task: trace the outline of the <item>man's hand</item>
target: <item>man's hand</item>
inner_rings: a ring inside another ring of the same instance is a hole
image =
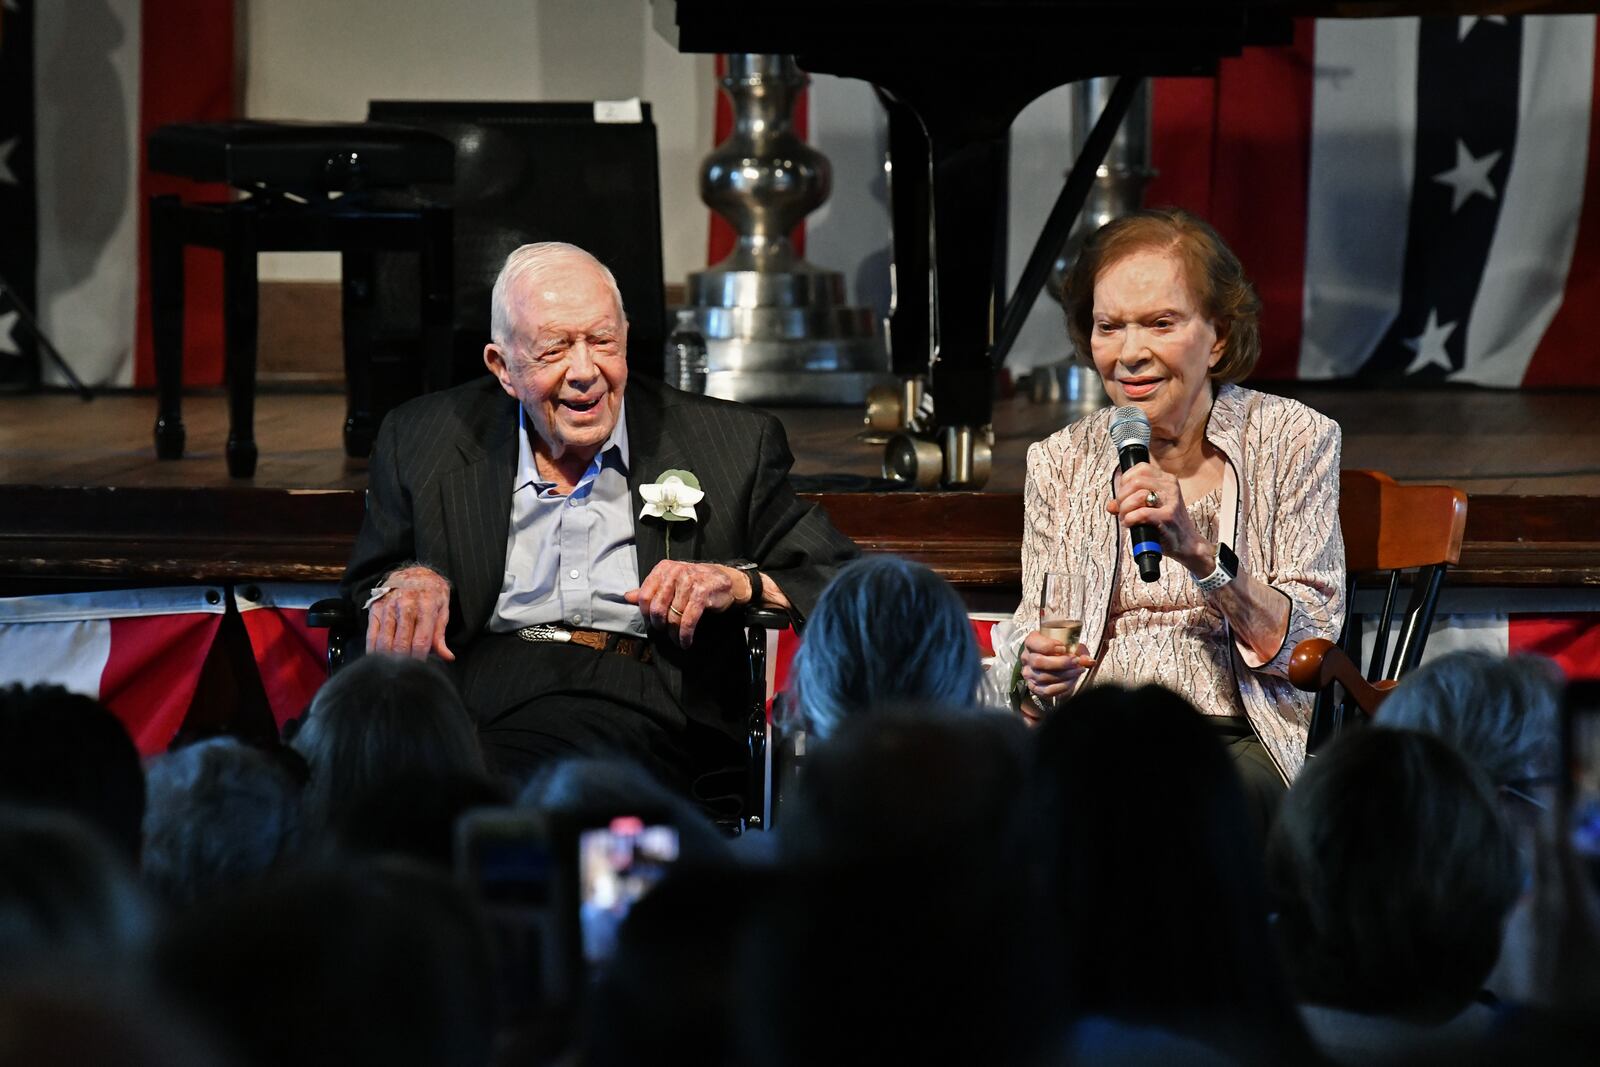
[[[450,583],[442,576],[423,565],[412,565],[391,573],[381,582],[391,590],[373,603],[370,612],[366,646],[368,652],[386,652],[424,659],[432,651],[445,661],[454,661],[456,657],[446,646],[445,634],[449,616]]]
[[[666,630],[683,649],[691,646],[696,628],[705,612],[719,612],[751,602],[750,575],[732,568],[715,564],[662,560],[650,573],[639,588],[624,594],[627,601],[638,605],[650,627]]]

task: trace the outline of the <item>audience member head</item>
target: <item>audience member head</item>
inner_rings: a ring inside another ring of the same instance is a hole
[[[1298,992],[1308,1002],[1365,1013],[1398,1016],[1421,1022],[1444,1021],[1461,1011],[1477,993],[1499,954],[1503,923],[1519,891],[1515,845],[1481,775],[1451,747],[1433,736],[1412,731],[1371,729],[1349,732],[1309,762],[1287,797],[1269,842],[1268,877],[1278,912],[1276,930]]]
[[[211,1040],[171,1005],[126,982],[102,982],[101,977],[79,974],[0,985],[0,1067],[42,1067],[49,1064],[76,1067],[226,1067],[230,1063]]]
[[[494,992],[488,942],[479,911],[462,888],[445,876],[400,860],[346,864],[339,870],[305,870],[252,886],[191,911],[176,922],[159,945],[155,962],[163,984],[178,1002],[232,1041],[243,1063],[269,1067],[291,1063],[311,1067],[366,1063],[436,1067],[481,1067],[488,1062],[494,1027]]]
[[[1384,702],[1374,723],[1380,726],[1421,731],[1442,738],[1485,774],[1492,786],[1519,788],[1530,782],[1550,779],[1559,770],[1559,707],[1565,679],[1555,663],[1538,656],[1505,657],[1478,651],[1458,651],[1439,657],[1407,675]]]
[[[137,862],[145,800],[145,784],[137,750],[121,722],[94,699],[57,686],[13,687],[0,688],[0,802],[61,809],[80,815],[110,840],[127,857]]]
[[[363,656],[334,675],[317,694],[290,745],[305,757],[311,775],[302,795],[303,823],[312,834],[334,825],[368,792],[384,788],[389,779],[408,774],[453,775],[486,773],[473,722],[453,684],[440,668],[426,661],[378,654]]]
[[[749,902],[770,890],[773,880],[769,872],[742,866],[712,871],[679,869],[632,907],[618,934],[616,952],[587,999],[581,1027],[581,1062],[588,1067],[631,1067],[638,1064],[715,1064],[739,1062],[733,1054],[732,1038],[735,1009],[735,960]]]
[[[949,584],[927,567],[893,556],[864,556],[846,565],[823,592],[806,623],[805,638],[792,666],[792,700],[800,721],[814,738],[827,738],[846,719],[887,703],[956,706],[971,706],[981,677],[980,655],[965,606]]]
[[[411,772],[385,780],[382,787],[358,796],[333,829],[338,847],[346,854],[369,856],[402,856],[447,872],[453,870],[455,824],[462,814],[474,808],[501,806],[510,800],[504,787],[481,774],[460,773],[444,775]]]
[[[577,757],[548,763],[537,770],[525,785],[516,801],[519,807],[536,809],[559,820],[628,814],[663,813],[678,831],[681,854],[689,862],[714,864],[729,857],[727,839],[696,806],[662,785],[642,767],[623,758]]]
[[[1054,960],[1046,967],[1030,900],[1019,889],[1016,822],[1027,740],[1025,728],[1010,717],[933,712],[921,707],[913,712],[879,711],[850,720],[808,757],[802,788],[778,825],[782,877],[749,898],[750,916],[737,958],[738,1035],[744,1061],[771,1064],[919,1062],[1030,1062],[1042,1049],[1059,1047],[1064,1016]]]
[[[146,766],[149,800],[145,815],[142,866],[145,884],[168,904],[183,907],[264,872],[292,850],[298,832],[299,784],[279,759],[232,738],[214,738],[156,757]]]
[[[1037,860],[1042,892],[1063,935],[1065,956],[1082,980],[1077,994],[1082,1012],[1162,1027],[1250,1059],[1283,1057],[1304,1048],[1305,1039],[1269,935],[1260,843],[1235,769],[1214,731],[1184,698],[1155,685],[1134,690],[1108,685],[1091,688],[1059,709],[1038,729],[1035,773],[1024,805],[1038,828]]]
[[[1027,757],[1028,730],[1015,717],[995,713],[973,714],[950,708],[888,704],[842,723],[838,734],[813,750],[803,772],[802,786],[785,808],[778,837],[782,855],[790,862],[832,865],[868,865],[899,869],[920,864],[946,870],[965,863],[985,868],[1012,844],[1012,830]]]
[[[1064,286],[1068,331],[1080,359],[1092,363],[1090,337],[1093,329],[1094,289],[1103,272],[1127,257],[1140,252],[1164,253],[1180,261],[1184,276],[1199,309],[1212,323],[1225,348],[1209,372],[1210,378],[1217,383],[1238,382],[1248,377],[1260,356],[1259,321],[1260,301],[1237,256],[1207,222],[1181,208],[1144,209],[1114,219],[1095,232],[1079,252]]]
[[[0,805],[0,972],[11,974],[42,968],[59,971],[88,966],[101,973],[136,962],[152,932],[152,913],[126,860],[78,817],[58,811],[24,809]]]

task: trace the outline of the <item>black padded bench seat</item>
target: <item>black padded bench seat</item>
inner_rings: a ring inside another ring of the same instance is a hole
[[[378,123],[243,122],[174,124],[159,128],[149,137],[147,161],[152,170],[205,182],[224,183],[247,194],[242,199],[210,203],[186,203],[176,196],[152,197],[150,236],[152,319],[158,390],[157,455],[164,459],[181,458],[186,443],[181,415],[184,301],[184,247],[194,244],[223,252],[225,361],[230,423],[226,452],[229,473],[238,478],[253,475],[257,458],[253,427],[258,311],[257,254],[270,251],[337,251],[344,259],[343,324],[348,403],[344,439],[348,456],[367,456],[381,411],[373,404],[373,339],[369,257],[378,252],[415,252],[420,260],[421,389],[447,385],[452,293],[451,213],[447,207],[416,202],[378,205],[373,194],[425,183],[448,184],[454,179],[454,146],[448,139],[423,130]]]

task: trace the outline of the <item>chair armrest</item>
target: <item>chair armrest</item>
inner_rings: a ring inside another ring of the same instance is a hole
[[[1288,670],[1289,681],[1301,691],[1318,692],[1337,680],[1359,708],[1369,715],[1375,714],[1388,693],[1397,683],[1390,679],[1370,684],[1363,676],[1357,666],[1338,645],[1324,638],[1311,638],[1298,643],[1292,652]]]
[[[307,626],[314,628],[326,628],[329,632],[328,655],[328,667],[331,674],[364,652],[365,625],[364,612],[348,599],[337,597],[315,601],[307,611]]]
[[[358,613],[353,602],[344,597],[335,597],[317,601],[310,606],[307,613],[307,625],[313,628],[324,628],[333,629],[351,626],[355,623]]]
[[[757,627],[767,630],[780,630],[789,628],[792,624],[791,614],[785,609],[768,607],[747,608],[744,617],[744,624],[747,629]]]

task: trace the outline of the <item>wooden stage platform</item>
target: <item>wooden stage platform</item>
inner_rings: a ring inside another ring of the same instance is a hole
[[[184,405],[190,453],[181,462],[157,462],[151,445],[152,395],[108,394],[87,404],[66,393],[0,397],[0,596],[112,584],[245,581],[327,581],[337,579],[361,517],[365,462],[346,460],[339,445],[344,399],[333,392],[265,393],[257,405],[258,474],[248,482],[228,478],[222,456],[227,416],[218,394],[190,396]],[[1344,466],[1383,469],[1401,481],[1451,483],[1470,493],[1467,547],[1449,586],[1600,589],[1600,394],[1449,390],[1404,393],[1301,386],[1291,393],[1341,422]],[[983,493],[861,493],[877,475],[882,448],[859,442],[860,409],[783,409],[802,488],[815,491],[841,528],[869,549],[898,552],[933,565],[977,602],[1014,603],[1018,583],[1022,479],[1027,445],[1060,427],[1065,412],[1018,397],[997,404],[993,478]]]

